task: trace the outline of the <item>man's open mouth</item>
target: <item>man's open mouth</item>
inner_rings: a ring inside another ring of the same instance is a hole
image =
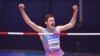
[[[54,24],[51,24],[51,26],[54,26]]]

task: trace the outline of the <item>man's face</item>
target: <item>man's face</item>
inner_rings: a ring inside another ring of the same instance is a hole
[[[47,21],[45,21],[45,25],[46,24],[48,28],[53,29],[54,29],[55,25],[55,21],[54,17],[49,17]]]

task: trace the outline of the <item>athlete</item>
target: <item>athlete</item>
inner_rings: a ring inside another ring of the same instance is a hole
[[[23,4],[19,4],[19,9],[26,24],[27,24],[34,30],[39,33],[59,33],[66,30],[73,28],[76,22],[76,20],[78,12],[78,6],[76,5],[72,6],[73,10],[74,11],[71,19],[69,23],[65,24],[66,25],[55,26],[55,20],[54,16],[50,14],[46,15],[46,17],[44,19],[44,23],[45,23],[47,27],[45,28],[40,26],[36,24],[32,21],[30,19],[26,13],[24,9],[25,9],[25,5]],[[64,53],[60,47],[60,35],[49,35],[43,34],[45,35],[39,35],[40,37],[40,39],[43,45],[45,52],[45,56],[63,56],[64,54]]]

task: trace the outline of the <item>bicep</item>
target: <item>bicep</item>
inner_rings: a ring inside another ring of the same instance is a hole
[[[72,26],[72,25],[68,23],[69,24],[58,26],[57,27],[57,28],[59,31],[60,32],[67,30],[73,27]]]
[[[40,26],[31,21],[27,22],[27,23],[31,28],[37,32],[42,32],[43,28],[43,27]]]

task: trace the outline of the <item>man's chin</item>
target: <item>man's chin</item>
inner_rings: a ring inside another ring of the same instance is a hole
[[[53,29],[54,29],[54,26],[50,27]]]

